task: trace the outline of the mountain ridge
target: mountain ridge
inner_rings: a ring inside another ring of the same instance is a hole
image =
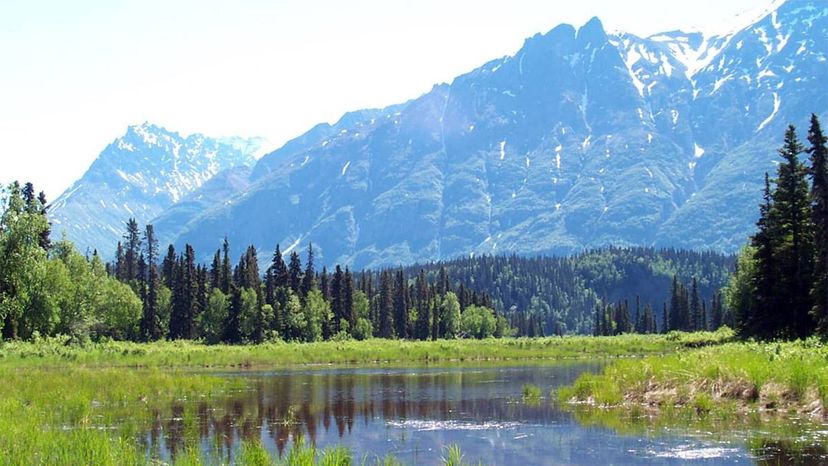
[[[750,233],[761,191],[762,172],[774,169],[774,152],[785,124],[803,122],[812,111],[825,116],[828,100],[806,84],[828,80],[827,47],[813,38],[828,36],[828,9],[808,0],[789,0],[751,25],[720,37],[671,30],[644,38],[624,33],[607,34],[597,17],[578,28],[565,24],[528,38],[518,52],[489,62],[401,105],[346,113],[336,124],[320,124],[260,159],[252,170],[248,187],[188,218],[175,243],[192,243],[205,258],[227,234],[236,254],[249,243],[267,251],[277,244],[301,249],[313,242],[321,264],[339,262],[357,267],[422,262],[479,253],[563,254],[607,244],[686,247],[734,252]]]

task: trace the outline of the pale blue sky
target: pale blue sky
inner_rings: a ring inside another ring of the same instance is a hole
[[[124,133],[127,125],[149,121],[186,134],[196,132],[217,136],[266,136],[273,148],[322,121],[335,122],[344,111],[399,103],[428,91],[434,83],[445,82],[492,59],[518,51],[525,38],[564,22],[581,25],[594,15],[602,19],[606,28],[644,35],[677,28],[716,29],[732,24],[736,14],[768,6],[770,0],[601,1],[475,0],[391,0],[221,1],[209,0],[77,1],[1,0],[0,11],[0,181],[31,180],[53,200],[79,176],[107,144]]]

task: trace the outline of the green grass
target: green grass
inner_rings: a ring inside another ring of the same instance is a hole
[[[155,370],[92,369],[69,365],[59,371],[39,368],[24,369],[0,367],[0,447],[0,465],[45,464],[67,465],[74,464],[140,464],[144,462],[134,439],[138,432],[147,425],[152,410],[172,401],[197,397],[210,397],[234,388],[237,381]]]
[[[32,342],[0,343],[0,367],[64,366],[68,361],[77,365],[101,367],[147,367],[170,368],[181,367],[216,368],[239,367],[281,367],[312,364],[415,363],[517,360],[618,358],[667,353],[683,348],[717,344],[732,338],[732,331],[724,331],[687,334],[675,333],[664,335],[627,335],[612,337],[569,336],[565,337],[471,340],[412,341],[373,339],[362,341],[299,343],[275,343],[246,346],[208,345],[183,341],[169,342],[165,341],[146,344],[126,342],[89,343],[84,345],[72,345],[64,338],[59,337]]]
[[[636,360],[617,360],[608,365],[600,375],[586,374],[580,377],[571,386],[558,390],[560,401],[586,402],[598,406],[644,409],[668,412],[677,408],[702,416],[715,412],[736,414],[751,411],[797,412],[810,415],[823,414],[828,396],[828,347],[815,338],[804,341],[781,343],[730,343],[666,355],[649,357]]]
[[[245,387],[242,379],[215,377],[201,368],[263,368],[313,364],[425,364],[436,362],[478,363],[482,361],[508,361],[571,360],[590,358],[626,358],[671,352],[678,349],[719,343],[732,337],[728,332],[701,334],[672,334],[663,336],[577,337],[531,339],[469,340],[418,342],[379,340],[295,344],[279,343],[254,346],[210,346],[189,342],[160,342],[149,344],[114,342],[74,345],[61,338],[43,339],[33,343],[14,342],[0,345],[0,466],[38,464],[61,465],[91,464],[100,465],[135,465],[148,463],[144,451],[135,439],[151,425],[153,413],[177,402],[183,407],[184,449],[176,458],[176,464],[197,465],[208,461],[199,449],[196,404],[187,400],[208,400]],[[353,464],[399,464],[394,457],[356,460],[344,449],[317,450],[311,445],[296,446],[281,459],[275,458],[259,444],[244,443],[233,455],[242,464],[315,464],[330,465]],[[445,463],[462,464],[462,454],[454,447],[445,452]],[[822,384],[819,393],[828,395],[828,380],[816,378]],[[540,388],[529,388],[529,396],[540,398]],[[801,381],[801,374],[790,380]]]
[[[534,404],[539,404],[541,397],[541,389],[539,386],[531,384],[525,384],[522,388],[522,393],[524,401]]]

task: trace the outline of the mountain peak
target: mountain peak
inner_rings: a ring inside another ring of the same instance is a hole
[[[134,150],[135,143],[151,146],[159,144],[159,139],[178,139],[182,137],[176,132],[169,131],[163,127],[145,121],[142,123],[128,126],[125,134],[121,137],[116,139],[115,142],[120,149],[126,149],[130,152]]]
[[[577,31],[577,38],[580,42],[584,42],[596,44],[601,43],[607,40],[606,32],[602,23],[599,18],[593,17]]]
[[[239,138],[208,138],[198,134],[184,138],[178,133],[147,122],[128,126],[124,135],[116,139],[102,151],[81,179],[76,182],[53,203],[52,217],[56,230],[66,232],[81,250],[96,248],[104,254],[110,253],[120,236],[124,219],[134,218],[145,224],[166,208],[193,192],[222,170],[239,166],[252,166],[255,162],[253,155],[261,145],[262,141]]]

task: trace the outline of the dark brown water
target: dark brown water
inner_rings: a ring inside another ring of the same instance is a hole
[[[320,447],[342,445],[350,448],[359,462],[365,457],[372,461],[391,453],[406,464],[439,464],[447,445],[458,444],[467,462],[503,465],[566,464],[601,465],[626,464],[828,464],[824,448],[816,440],[806,449],[790,445],[787,440],[755,440],[756,432],[716,433],[688,428],[630,434],[604,427],[584,426],[569,412],[561,408],[549,394],[551,389],[571,383],[582,372],[599,370],[599,364],[544,366],[389,369],[342,369],[219,374],[228,377],[244,377],[249,388],[210,403],[195,401],[174,403],[167,412],[156,413],[156,421],[145,439],[149,456],[164,459],[174,458],[188,444],[199,444],[203,453],[217,461],[232,462],[234,449],[242,440],[260,441],[269,451],[283,455],[299,437]],[[530,404],[520,398],[525,383],[540,386],[544,399]]]

